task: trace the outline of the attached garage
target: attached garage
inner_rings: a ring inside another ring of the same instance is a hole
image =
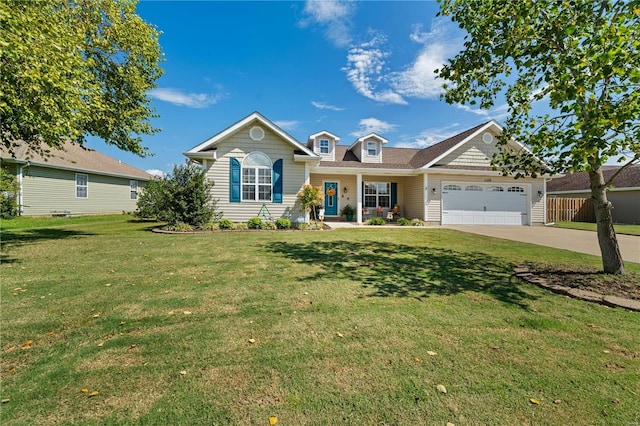
[[[449,225],[457,224],[482,225],[529,225],[528,193],[527,185],[519,185],[511,183],[500,184],[496,183],[485,184],[479,183],[445,182],[442,187],[442,225]]]

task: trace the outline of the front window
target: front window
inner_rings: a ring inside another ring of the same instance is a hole
[[[367,144],[367,155],[370,156],[377,156],[377,143],[374,141],[368,141]]]
[[[321,139],[319,142],[320,148],[320,153],[323,154],[328,154],[329,152],[329,140],[325,139]]]
[[[137,200],[138,196],[138,182],[134,180],[130,180],[130,199],[133,200]]]
[[[270,159],[264,154],[259,152],[254,152],[246,156],[242,164],[242,201],[271,201],[272,197],[272,167]]]
[[[88,175],[86,174],[76,173],[76,198],[88,198]]]
[[[391,184],[388,182],[366,182],[364,190],[364,208],[375,208],[379,207],[386,208],[391,208],[391,190],[390,192]]]

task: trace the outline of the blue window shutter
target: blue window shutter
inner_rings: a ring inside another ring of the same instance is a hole
[[[397,203],[397,183],[392,182],[391,185],[391,207],[394,207]]]
[[[273,163],[273,203],[283,203],[283,160],[279,159]]]
[[[235,158],[231,158],[230,161],[230,202],[240,202],[240,182],[241,166],[239,161]]]

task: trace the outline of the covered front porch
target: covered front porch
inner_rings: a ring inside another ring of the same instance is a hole
[[[329,222],[340,221],[348,222],[345,212],[345,206],[349,206],[353,209],[352,221],[360,224],[373,217],[380,217],[390,222],[395,222],[399,217],[425,219],[426,209],[426,189],[425,178],[423,174],[412,174],[406,175],[382,173],[329,174],[323,173],[310,173],[310,185],[322,187],[324,197],[324,207],[325,221]]]

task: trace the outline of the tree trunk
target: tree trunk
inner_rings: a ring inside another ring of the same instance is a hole
[[[605,183],[601,166],[598,166],[594,169],[589,171],[591,195],[594,202],[597,230],[597,234],[602,257],[604,272],[611,274],[624,274],[625,272],[623,260],[620,251],[613,225],[611,210],[613,205],[607,200]]]

